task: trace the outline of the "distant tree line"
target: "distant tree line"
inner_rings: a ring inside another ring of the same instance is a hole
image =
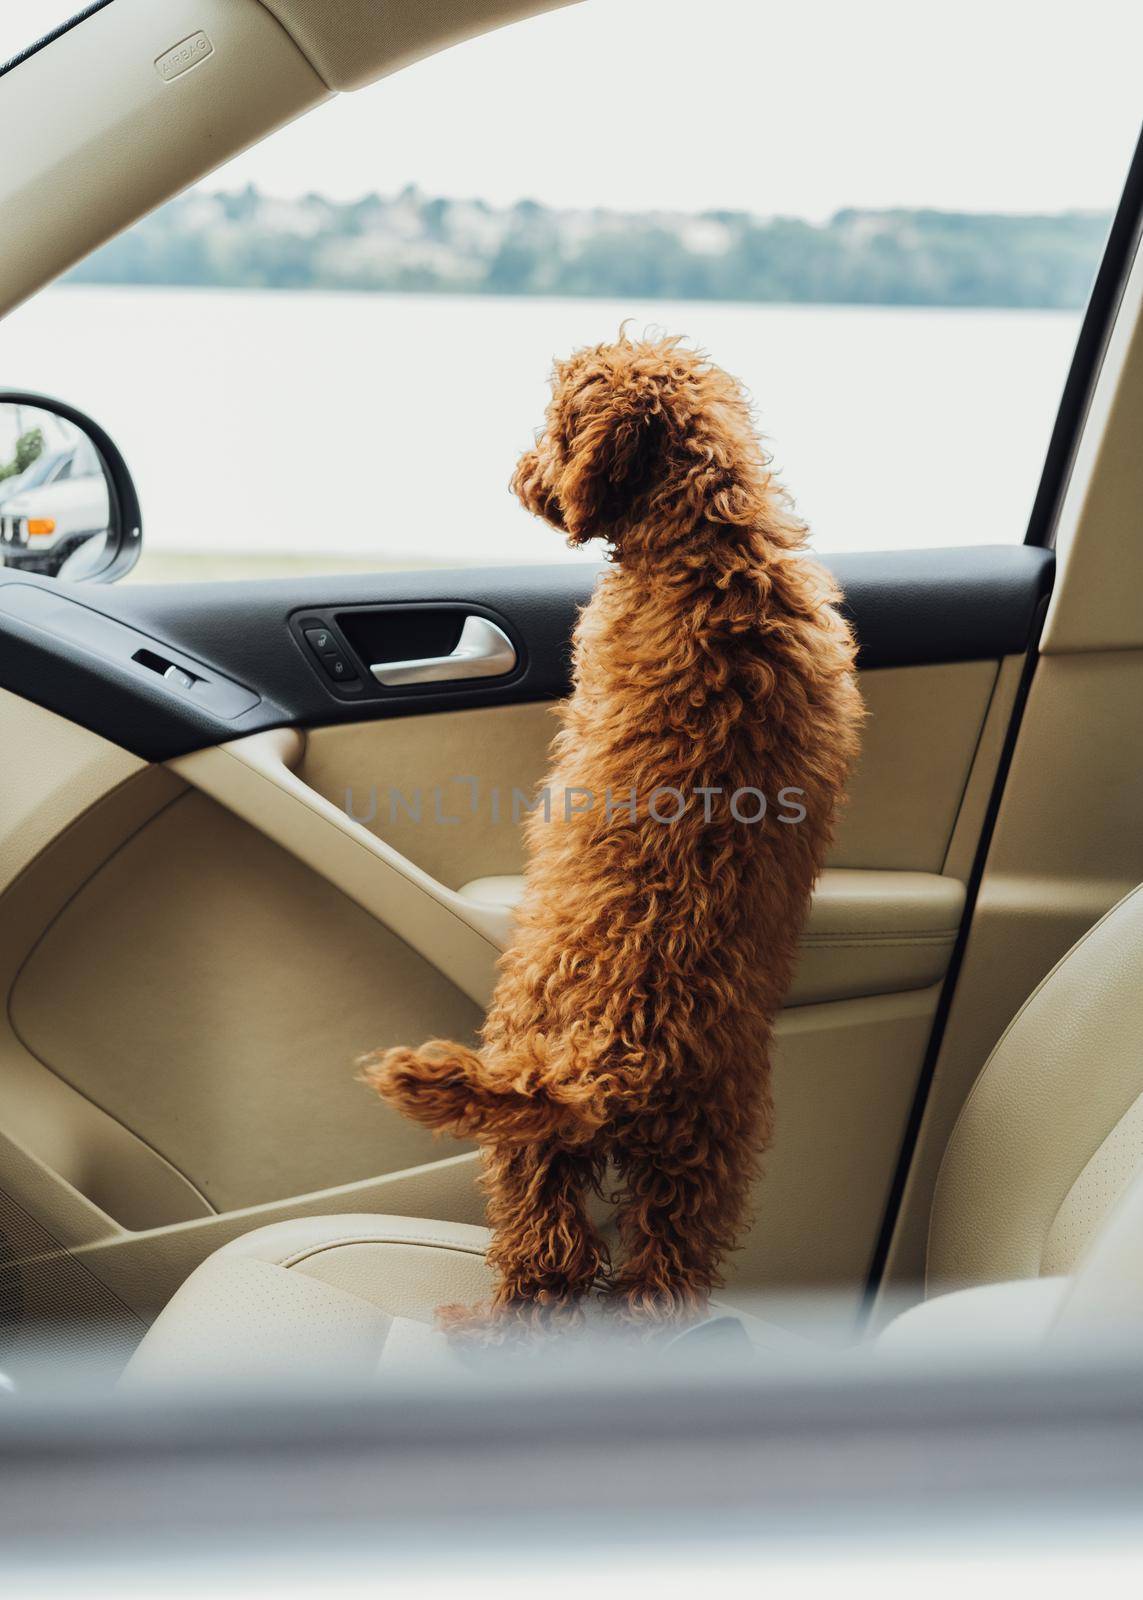
[[[250,188],[233,194],[192,194],[171,203],[95,253],[69,275],[76,282],[509,295],[934,306],[1078,308],[1085,300],[1109,223],[1105,215],[1073,212],[1050,215],[978,214],[930,210],[840,211],[824,223],[727,211],[649,214],[558,210],[527,201],[508,208],[424,196],[412,187],[389,199],[374,195],[343,205],[313,195],[294,201],[276,200]]]

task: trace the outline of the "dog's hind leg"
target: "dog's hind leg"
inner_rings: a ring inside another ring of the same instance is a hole
[[[609,1287],[623,1319],[655,1331],[656,1326],[689,1321],[704,1314],[711,1291],[721,1283],[719,1266],[743,1226],[755,1164],[752,1142],[742,1128],[717,1128],[702,1114],[664,1144],[661,1117],[634,1124],[617,1143],[614,1156],[623,1180],[616,1217],[624,1258]]]
[[[488,1220],[494,1235],[487,1259],[498,1278],[491,1302],[477,1307],[445,1306],[438,1313],[441,1324],[454,1336],[496,1343],[517,1334],[564,1330],[582,1321],[582,1301],[608,1267],[607,1249],[588,1213],[588,1195],[599,1182],[599,1159],[587,1148],[566,1148],[555,1140],[543,1144],[518,1147],[492,1146],[485,1151],[484,1188],[488,1196]]]

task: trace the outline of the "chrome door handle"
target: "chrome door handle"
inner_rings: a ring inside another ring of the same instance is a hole
[[[471,615],[466,618],[458,644],[450,655],[410,660],[380,662],[369,667],[373,677],[384,686],[393,687],[415,684],[454,681],[505,675],[515,668],[518,659],[514,646],[501,628],[484,617]]]

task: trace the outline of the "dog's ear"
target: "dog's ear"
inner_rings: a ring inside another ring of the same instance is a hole
[[[607,537],[654,484],[668,428],[668,418],[653,387],[632,382],[629,374],[603,368],[586,375],[563,400],[563,459],[555,481],[555,494],[569,540],[579,544],[593,537]]]
[[[522,454],[509,485],[525,508],[533,514],[542,518],[562,533],[566,530],[552,475],[546,463],[551,451],[542,452],[538,446]]]

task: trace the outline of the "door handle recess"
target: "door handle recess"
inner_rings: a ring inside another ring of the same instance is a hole
[[[512,642],[500,627],[482,616],[470,615],[465,620],[459,641],[450,655],[374,664],[370,668],[371,674],[381,684],[390,687],[412,684],[454,681],[505,675],[515,668],[518,657]]]

